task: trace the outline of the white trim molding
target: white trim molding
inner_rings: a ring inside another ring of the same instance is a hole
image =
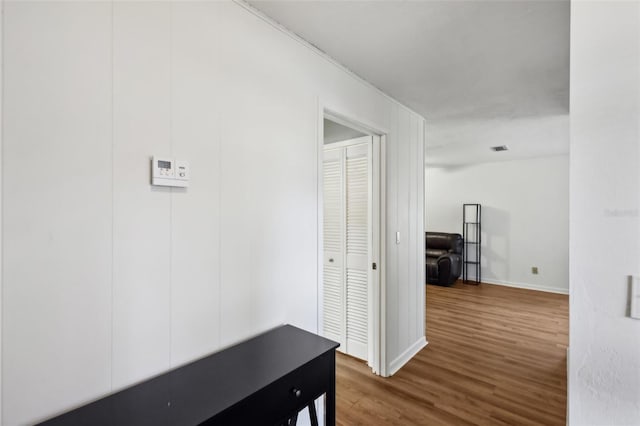
[[[482,278],[482,283],[506,286],[509,287],[540,291],[559,294],[569,295],[569,289],[560,287],[543,286],[525,283],[516,283],[498,280],[494,280]]]
[[[324,119],[330,119],[366,134],[361,138],[357,138],[342,142],[331,143],[331,148],[347,146],[360,139],[369,141],[370,157],[372,164],[372,175],[370,192],[371,218],[373,229],[369,263],[374,262],[378,264],[377,273],[368,279],[372,285],[373,296],[369,303],[369,307],[372,311],[369,334],[370,344],[367,362],[374,373],[384,377],[387,370],[386,359],[386,282],[384,266],[386,262],[385,253],[385,233],[386,226],[384,213],[386,204],[386,172],[384,168],[386,155],[386,135],[388,131],[373,123],[364,121],[357,115],[331,107],[318,96],[317,147],[317,199],[318,205],[317,218],[318,222],[317,247],[317,304],[318,308],[317,319],[317,333],[322,335],[323,313],[323,230],[324,226],[323,209],[324,202],[323,191],[323,166],[324,150],[328,145],[324,145]]]
[[[421,350],[429,344],[424,336],[423,336],[392,361],[389,365],[388,373],[387,377],[394,375],[397,372],[409,361]]]

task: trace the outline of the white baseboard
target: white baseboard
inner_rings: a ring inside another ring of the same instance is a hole
[[[394,375],[398,371],[422,349],[428,344],[425,337],[423,336],[392,361],[389,365],[387,369],[387,377]]]
[[[506,286],[510,287],[541,291],[560,294],[569,294],[569,289],[567,288],[554,287],[540,286],[535,285],[526,283],[514,283],[505,281],[488,279],[483,278],[481,282],[485,283]]]

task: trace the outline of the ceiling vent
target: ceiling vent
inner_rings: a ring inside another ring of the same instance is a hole
[[[507,151],[509,149],[508,146],[504,145],[500,146],[496,146],[489,148],[492,150],[496,152]]]

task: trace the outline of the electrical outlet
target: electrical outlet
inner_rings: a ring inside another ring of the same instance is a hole
[[[537,275],[539,273],[538,268],[537,266],[533,266],[531,269],[532,274]]]

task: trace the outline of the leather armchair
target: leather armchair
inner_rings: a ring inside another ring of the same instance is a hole
[[[436,232],[425,232],[425,249],[426,279],[427,283],[448,286],[454,283],[459,277],[462,271],[462,261],[463,239],[460,234],[456,234]]]

